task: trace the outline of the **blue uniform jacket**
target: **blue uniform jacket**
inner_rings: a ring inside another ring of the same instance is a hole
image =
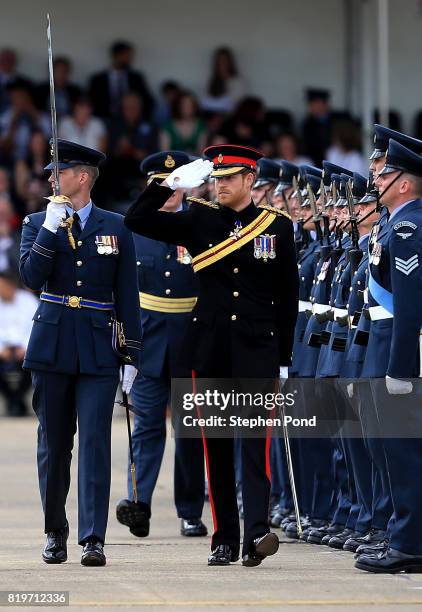
[[[347,324],[343,327],[335,320],[327,322],[325,330],[329,337],[328,344],[323,344],[320,351],[316,374],[317,377],[331,377],[338,376],[344,357],[344,351],[348,329]],[[350,277],[350,266],[346,250],[340,258],[334,271],[329,304],[332,308],[345,309],[349,297]],[[351,242],[347,240],[347,246]]]
[[[115,312],[69,307],[42,301],[36,312],[23,368],[73,374],[107,375],[116,373],[120,364],[112,346],[112,316],[122,323],[129,352],[135,366],[139,367],[139,356],[141,329],[135,253],[132,234],[124,225],[122,216],[94,206],[74,250],[70,247],[66,229],[61,228],[54,234],[42,226],[45,219],[45,211],[27,216],[22,229],[20,269],[22,280],[29,288],[37,291],[41,290],[58,295],[77,296],[101,302],[114,302]],[[96,236],[113,236],[117,237],[118,253],[106,255],[97,252]]]
[[[197,281],[190,263],[182,263],[178,261],[178,253],[177,246],[134,234],[134,238],[137,261],[139,288],[141,292],[164,298],[175,298],[196,297],[198,293]],[[154,377],[159,377],[164,374],[165,363],[167,355],[170,376],[191,377],[191,371],[183,365],[183,340],[191,318],[191,313],[172,313],[162,312],[141,307],[142,331],[141,370],[143,375]]]
[[[308,321],[305,331],[303,341],[303,349],[301,355],[301,362],[299,368],[299,376],[304,377],[314,377],[316,373],[320,349],[321,334],[325,329],[327,321],[320,322],[314,313]],[[331,290],[331,284],[334,272],[333,265],[333,250],[324,261],[320,260],[316,268],[311,293],[311,300],[312,304],[316,304],[329,305]],[[342,246],[347,246],[346,242]]]
[[[295,329],[292,361],[292,365],[289,369],[289,376],[296,376],[299,370],[303,343],[303,338],[308,319],[303,303],[310,302],[314,276],[319,257],[319,250],[320,244],[317,240],[310,243],[298,262],[299,280],[299,311]]]
[[[419,343],[422,324],[422,201],[418,199],[408,203],[389,220],[378,233],[377,242],[381,245],[379,259],[373,259],[374,246],[369,261],[370,273],[378,284],[391,295],[394,317],[371,322],[369,341],[362,373],[362,377],[383,377],[387,375],[396,378],[410,378],[419,376],[420,371],[419,354]],[[369,292],[369,307],[376,306],[380,303]]]

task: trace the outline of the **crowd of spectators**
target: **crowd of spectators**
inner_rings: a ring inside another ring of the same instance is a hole
[[[133,68],[135,48],[127,42],[118,41],[111,46],[109,68],[92,75],[84,88],[72,81],[72,61],[66,57],[56,57],[54,63],[58,136],[106,152],[107,160],[95,187],[94,199],[101,207],[123,211],[130,201],[136,198],[144,183],[138,167],[146,156],[160,149],[181,149],[196,157],[207,145],[227,142],[258,147],[269,157],[319,165],[324,158],[365,174],[367,165],[360,152],[360,131],[358,122],[347,113],[332,112],[328,90],[305,89],[306,116],[299,126],[292,113],[285,109],[267,107],[263,99],[250,94],[243,74],[239,71],[233,51],[227,47],[217,48],[212,58],[210,74],[202,95],[197,95],[176,81],[163,82],[155,97],[141,72]],[[50,157],[49,141],[51,130],[49,80],[39,83],[20,73],[17,55],[13,48],[0,49],[0,318],[4,321],[19,309],[25,318],[35,303],[24,299],[18,280],[19,230],[24,215],[44,209],[50,190],[44,168]],[[26,346],[24,335],[15,338],[16,348],[3,325],[0,334],[0,392],[7,397],[9,413],[25,413],[25,408],[8,385],[6,374],[17,365]],[[28,381],[19,377],[15,388],[24,389]],[[17,326],[16,316],[10,325]],[[22,322],[22,330],[29,330]]]

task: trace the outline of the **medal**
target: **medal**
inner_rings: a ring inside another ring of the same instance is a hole
[[[178,263],[182,264],[187,265],[191,264],[191,257],[189,253],[185,247],[177,245],[177,259]]]
[[[106,245],[105,248],[105,254],[108,255],[112,254],[113,250],[111,243],[111,238],[110,236],[106,236],[104,237]]]
[[[320,273],[318,274],[317,279],[321,281],[325,280],[328,270],[330,266],[331,260],[330,260],[323,262]]]
[[[240,239],[240,231],[242,230],[242,226],[240,221],[236,220],[234,229],[231,233],[230,231],[230,237],[235,239],[236,241],[239,237]]]
[[[105,252],[105,248],[102,236],[96,236],[95,239],[95,243],[97,247],[97,253],[101,255],[103,255]]]
[[[264,234],[254,238],[254,257],[257,259],[262,259],[265,263],[269,259],[273,259],[276,257],[275,242],[275,235]]]
[[[379,265],[381,257],[382,251],[382,244],[377,242],[374,246],[371,256],[371,263],[376,266]]]
[[[118,254],[119,252],[117,238],[117,236],[111,236],[112,248],[112,253],[114,254]]]

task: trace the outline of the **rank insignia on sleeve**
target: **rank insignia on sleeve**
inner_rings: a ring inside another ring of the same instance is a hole
[[[419,260],[418,253],[406,260],[395,256],[395,266],[397,270],[408,276],[417,268],[419,267]]]
[[[261,259],[265,262],[269,259],[274,259],[276,256],[276,236],[274,235],[265,234],[254,238],[254,257],[257,259]]]

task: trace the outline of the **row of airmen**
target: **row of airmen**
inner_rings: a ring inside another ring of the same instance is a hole
[[[272,505],[270,512],[272,527],[282,527],[287,537],[356,553],[356,568],[372,572],[422,571],[422,535],[420,525],[422,490],[418,475],[422,465],[420,375],[420,343],[422,323],[421,291],[422,219],[422,142],[380,125],[375,125],[374,149],[370,158],[369,179],[326,161],[322,170],[308,165],[296,166],[286,161],[261,160],[253,199],[257,205],[264,200],[289,212],[294,222],[300,285],[299,309],[289,384],[300,383],[302,411],[309,416],[316,413],[323,422],[316,437],[291,437],[290,446],[297,501],[301,516],[299,525],[295,515],[282,438],[272,439]]]

